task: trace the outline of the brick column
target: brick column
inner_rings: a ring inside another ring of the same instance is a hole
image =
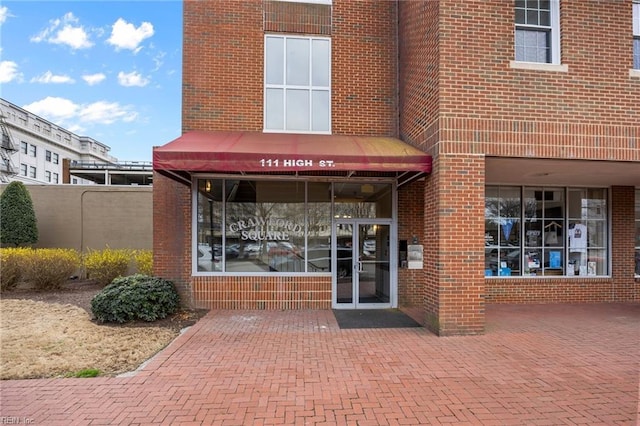
[[[191,199],[189,187],[168,178],[154,171],[153,180],[153,235],[154,275],[173,281],[181,297],[181,304],[189,307],[193,306],[191,283],[190,284],[191,270]]]
[[[425,289],[424,304],[426,316],[426,325],[439,335],[458,335],[479,334],[484,332],[484,277],[483,273],[484,239],[484,183],[485,163],[483,155],[453,154],[440,154],[434,161],[434,170],[427,180],[425,191],[425,235],[423,243],[425,247]]]
[[[615,186],[611,188],[612,218],[612,233],[611,237],[612,247],[612,269],[611,273],[613,281],[612,296],[612,302],[636,302],[640,301],[640,281],[634,279],[635,267],[635,194],[635,187]]]

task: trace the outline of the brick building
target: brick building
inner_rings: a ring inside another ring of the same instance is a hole
[[[442,1],[255,0],[251,1],[184,1],[182,137],[154,150],[154,246],[156,274],[175,280],[185,300],[195,306],[228,309],[410,308],[419,310],[424,323],[440,335],[483,333],[485,303],[640,302],[640,102],[640,4],[630,0],[610,0],[601,2],[516,0]]]

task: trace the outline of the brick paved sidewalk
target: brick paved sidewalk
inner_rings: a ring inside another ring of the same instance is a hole
[[[1,386],[0,413],[2,422],[56,425],[131,424],[248,425],[287,424],[343,424],[356,425],[419,424],[553,425],[562,424],[638,425],[640,354],[640,305],[566,305],[488,306],[487,311],[487,332],[484,336],[439,338],[422,328],[339,330],[331,311],[214,311],[189,330],[133,377],[114,378],[2,381]]]

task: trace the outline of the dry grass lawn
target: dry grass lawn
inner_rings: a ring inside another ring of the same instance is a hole
[[[134,370],[168,344],[178,335],[180,331],[159,327],[118,327],[95,324],[85,310],[76,306],[17,299],[2,299],[0,303],[0,379],[13,379],[63,377],[87,369],[99,369],[101,375],[113,375]]]

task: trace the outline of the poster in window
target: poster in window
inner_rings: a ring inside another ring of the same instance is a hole
[[[557,269],[562,267],[561,256],[561,252],[559,251],[550,251],[549,254],[549,268],[552,268]]]
[[[596,275],[596,262],[594,261],[589,261],[587,267],[587,275],[592,275],[590,276]]]

